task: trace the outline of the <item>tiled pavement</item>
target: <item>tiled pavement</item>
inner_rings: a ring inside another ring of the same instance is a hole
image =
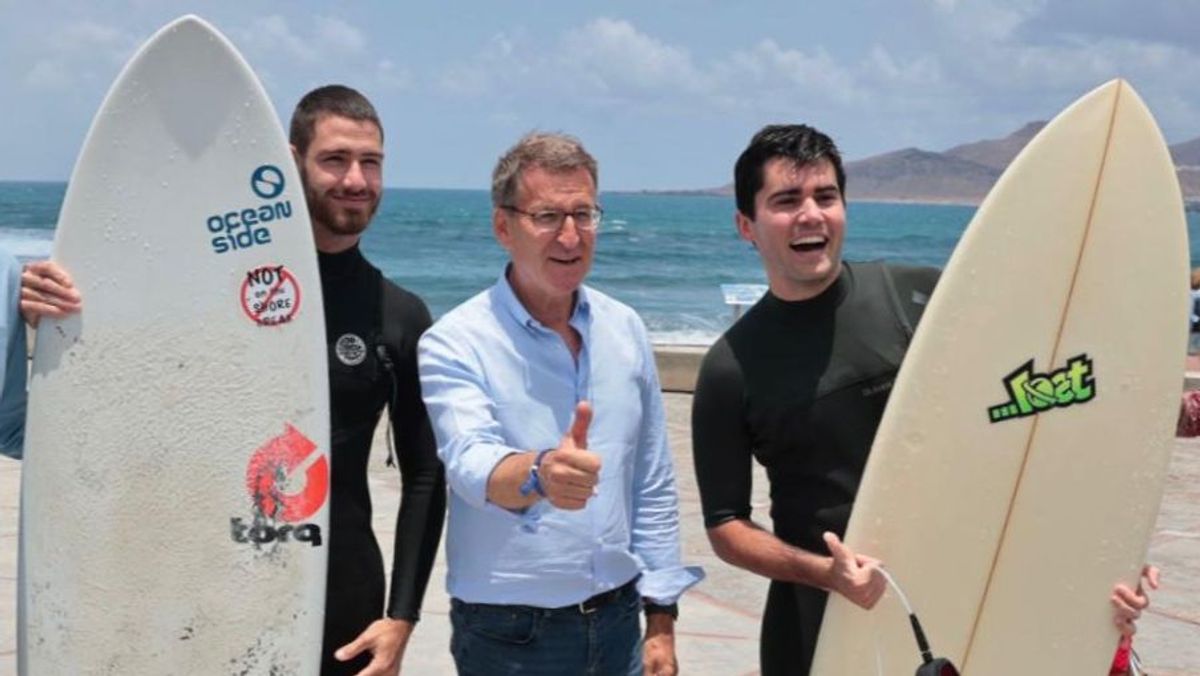
[[[721,562],[712,553],[703,531],[699,500],[691,469],[689,420],[690,394],[667,394],[669,432],[679,478],[684,555],[688,563],[704,565],[709,578],[682,600],[677,642],[682,671],[689,674],[746,675],[757,673],[757,625],[765,594],[766,582]],[[1164,570],[1163,587],[1154,597],[1153,607],[1141,623],[1136,645],[1150,673],[1159,676],[1200,674],[1200,440],[1177,440],[1166,496],[1152,541],[1150,559]],[[0,456],[0,676],[15,673],[15,604],[19,463]],[[439,557],[425,605],[423,621],[419,624],[403,665],[405,674],[452,674],[453,670],[448,651],[449,636],[448,601],[443,588],[444,564]],[[370,478],[376,505],[375,529],[382,543],[391,541],[400,482],[384,464],[383,443],[377,443]],[[765,519],[767,510],[766,483],[761,474],[755,479],[755,518]]]

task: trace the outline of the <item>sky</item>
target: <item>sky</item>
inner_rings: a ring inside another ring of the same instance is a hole
[[[174,0],[0,0],[0,180],[67,180],[92,117],[123,64],[154,31],[180,14],[196,13],[215,25],[235,44],[255,70],[285,120],[299,97],[313,87],[337,81],[357,88],[374,102],[386,127],[386,186],[486,189],[495,159],[524,133],[536,129],[576,134],[599,160],[601,190],[714,188],[730,181],[734,161],[755,130],[768,123],[806,122],[832,135],[848,160],[913,146],[938,152],[963,142],[1003,137],[1030,121],[1048,119],[1085,92],[1116,76],[1128,79],[1147,102],[1171,144],[1200,137],[1200,0],[841,0],[837,2],[676,0],[609,0],[605,2],[450,0],[443,2],[256,0],[187,3]]]

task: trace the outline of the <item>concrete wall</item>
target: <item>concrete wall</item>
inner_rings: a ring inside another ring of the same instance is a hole
[[[662,390],[666,392],[692,393],[695,388],[696,379],[701,361],[708,349],[707,346],[654,345],[654,351]]]

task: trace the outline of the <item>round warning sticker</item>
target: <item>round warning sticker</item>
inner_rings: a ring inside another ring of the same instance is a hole
[[[294,276],[283,266],[261,266],[246,273],[246,277],[241,288],[241,301],[243,309],[248,317],[260,325],[265,326],[279,325],[291,321],[298,311],[301,299],[300,287]]]

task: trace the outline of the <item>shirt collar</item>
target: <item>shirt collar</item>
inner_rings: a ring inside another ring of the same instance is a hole
[[[492,292],[493,300],[501,307],[520,325],[529,329],[547,329],[544,325],[531,315],[516,295],[508,278],[508,272],[511,267],[509,262],[501,272]],[[586,286],[581,284],[575,293],[575,301],[569,323],[577,329],[583,328],[590,320],[591,312],[589,295]]]

